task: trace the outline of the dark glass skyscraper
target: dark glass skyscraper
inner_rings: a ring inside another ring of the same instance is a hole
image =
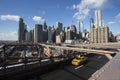
[[[71,31],[75,33],[77,32],[77,30],[75,25],[71,25]]]
[[[39,42],[43,42],[43,32],[42,25],[39,24],[35,24],[34,35],[34,41],[35,43]]]
[[[44,20],[42,27],[43,25],[43,30],[47,30],[46,20],[45,22]]]
[[[19,24],[18,37],[18,41],[20,42],[24,42],[26,39],[27,26],[25,24],[22,18],[19,19]]]
[[[58,28],[58,33],[62,32],[62,30],[63,24],[60,22],[56,22],[56,28]]]

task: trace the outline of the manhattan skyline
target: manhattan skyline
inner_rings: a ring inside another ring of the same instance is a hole
[[[74,23],[77,27],[78,30],[78,20],[83,21],[85,29],[89,30],[90,26],[89,20],[91,19],[89,18],[94,18],[95,21],[94,11],[97,9],[101,9],[102,11],[102,18],[104,21],[105,26],[108,26],[113,33],[113,34],[117,34],[120,33],[120,8],[119,10],[120,1],[118,0],[100,0],[99,2],[96,0],[67,0],[63,1],[59,0],[51,0],[53,1],[45,0],[19,0],[10,0],[12,1],[6,0],[1,0],[0,3],[0,40],[17,40],[18,38],[18,26],[19,18],[22,17],[28,28],[28,30],[33,29],[35,25],[39,23],[40,24],[45,20],[48,26],[50,26],[55,25],[57,21],[62,22],[63,24],[63,26],[70,26]]]

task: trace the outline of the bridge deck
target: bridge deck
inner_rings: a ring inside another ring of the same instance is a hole
[[[46,45],[42,44],[40,45],[53,48],[57,48],[65,50],[69,50],[81,52],[91,53],[100,54],[114,54],[114,52],[101,50],[89,49],[80,48],[74,47],[68,47],[62,46],[58,46]]]
[[[120,67],[120,54],[115,54],[117,55],[104,66],[92,76],[89,80],[120,80],[120,69],[119,71]]]
[[[42,75],[39,75],[41,80],[88,80],[88,79],[95,71],[99,69],[105,64],[106,64],[106,63],[108,60],[105,56],[101,55],[94,55],[93,53],[93,56],[89,56],[89,59],[87,63],[82,65],[83,66],[79,65],[81,66],[74,66],[70,64],[72,63],[69,63],[69,65],[62,67],[64,68],[57,69],[53,71],[46,73]],[[35,79],[33,80],[38,80],[36,79]]]

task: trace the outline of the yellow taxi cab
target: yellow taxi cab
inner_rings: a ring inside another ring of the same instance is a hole
[[[78,56],[72,60],[72,65],[78,66],[83,63],[86,62],[88,58],[85,56]]]

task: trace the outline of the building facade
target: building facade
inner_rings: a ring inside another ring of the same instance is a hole
[[[43,30],[47,30],[47,26],[46,21],[44,21],[42,27],[43,25]]]
[[[89,41],[92,43],[108,43],[109,41],[109,27],[104,26],[104,24],[102,18],[101,12],[102,11],[98,10],[96,12],[95,10],[95,15],[96,21],[94,22],[97,22],[93,25],[91,25],[93,21],[89,21],[91,22],[90,25],[90,36]],[[94,26],[95,26],[95,27],[94,28]]]
[[[35,24],[34,35],[34,41],[35,43],[39,42],[43,42],[43,32],[42,25],[39,24]]]
[[[26,41],[27,28],[27,24],[26,26],[22,18],[19,19],[19,23],[18,36],[18,40],[19,42],[23,42]]]
[[[49,25],[48,30],[48,41],[49,43],[53,42],[53,37],[55,36],[53,36],[55,31],[54,27],[50,27]]]
[[[56,22],[56,28],[57,28],[59,33],[62,32],[63,24],[60,22]]]
[[[97,27],[102,26],[103,26],[102,23],[102,17],[101,10],[96,10],[95,13],[95,22],[96,20],[95,24]]]

